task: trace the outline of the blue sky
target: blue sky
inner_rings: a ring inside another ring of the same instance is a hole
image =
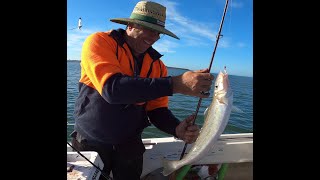
[[[226,0],[203,0],[199,1],[191,0],[152,0],[166,6],[167,10],[166,28],[178,36],[180,40],[175,39],[169,36],[164,36],[152,46],[163,55],[162,59],[167,66],[174,67],[185,68],[193,70],[203,69],[209,67],[210,62],[223,13]],[[228,73],[232,75],[246,76],[253,77],[253,0],[229,0],[228,10],[227,11],[221,33],[223,36],[219,41],[211,68],[211,72],[216,73],[223,69],[226,65]],[[80,60],[82,43],[89,34],[99,31],[107,31],[111,29],[125,28],[126,26],[109,21],[112,18],[125,18],[129,17],[134,7],[139,0],[67,0],[67,59],[76,60]],[[82,30],[76,29],[79,17],[82,17]]]

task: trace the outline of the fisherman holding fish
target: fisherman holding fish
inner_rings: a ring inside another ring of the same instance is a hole
[[[208,98],[210,94],[202,92],[209,92],[214,77],[207,70],[189,71],[177,76],[168,76],[167,68],[161,59],[162,55],[151,46],[160,38],[160,34],[165,34],[174,38],[179,39],[175,34],[165,28],[166,8],[160,4],[148,1],[140,1],[135,6],[129,18],[121,18],[109,19],[113,22],[125,25],[127,28],[94,33],[88,36],[83,45],[81,57],[81,76],[79,82],[79,94],[76,100],[74,113],[75,125],[72,135],[72,145],[81,151],[97,151],[104,163],[103,172],[108,175],[112,172],[113,180],[131,180],[140,179],[143,165],[143,154],[145,150],[141,135],[144,129],[152,124],[160,130],[189,143],[194,143],[199,134],[199,127],[192,123],[195,116],[191,114],[181,121],[175,117],[168,108],[169,97],[176,93],[203,98]]]

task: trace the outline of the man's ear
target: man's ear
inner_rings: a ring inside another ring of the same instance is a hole
[[[127,29],[132,30],[133,26],[133,24],[129,23],[128,22]]]

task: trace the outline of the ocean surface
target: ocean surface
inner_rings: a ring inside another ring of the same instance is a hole
[[[252,132],[253,124],[253,78],[241,76],[229,75],[230,85],[234,93],[234,100],[233,105],[236,107],[234,112],[232,110],[230,117],[227,127],[223,133],[245,133]],[[74,105],[76,98],[78,94],[78,83],[80,76],[80,61],[67,61],[67,125],[67,140],[70,141],[71,139],[69,135],[73,130],[74,119],[73,116]],[[198,104],[199,98],[179,94],[175,94],[169,97],[169,108],[178,119],[182,120],[191,114],[195,112]],[[195,123],[201,127],[205,118],[203,114],[205,110],[210,104],[212,100],[213,90],[212,86],[210,94],[211,92],[210,98],[203,98],[201,104]],[[144,129],[143,135],[142,133],[143,138],[152,138],[167,137],[172,136],[159,130],[155,126],[150,126]],[[169,75],[179,75],[186,71],[185,69],[172,68],[168,68]],[[212,73],[216,78],[217,75],[218,74]],[[231,74],[233,72],[228,72]]]

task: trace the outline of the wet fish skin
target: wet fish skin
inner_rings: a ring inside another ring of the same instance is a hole
[[[166,176],[172,173],[180,168],[185,165],[190,165],[198,161],[208,154],[212,150],[213,146],[217,141],[220,136],[223,132],[228,123],[232,107],[233,101],[233,93],[229,83],[228,74],[225,72],[219,72],[219,73],[215,81],[214,93],[212,102],[208,108],[205,113],[205,120],[198,137],[189,151],[181,160],[175,160],[171,161],[163,158],[163,170],[162,175]]]

